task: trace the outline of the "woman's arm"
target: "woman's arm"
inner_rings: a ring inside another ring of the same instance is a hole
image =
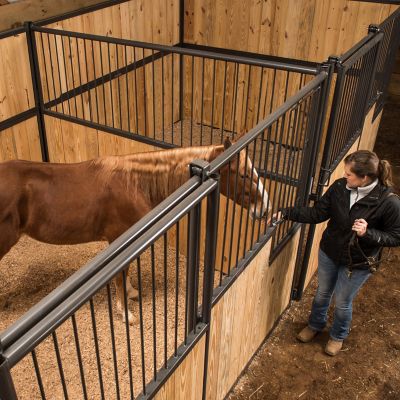
[[[298,222],[316,224],[328,220],[330,217],[330,212],[332,199],[333,189],[332,190],[334,183],[321,198],[321,199],[316,202],[313,207],[293,207],[285,208],[281,210],[283,219],[286,219]]]
[[[360,241],[366,245],[373,245],[378,246],[393,247],[400,246],[400,200],[396,198],[389,200],[387,205],[383,211],[383,215],[382,218],[384,222],[382,229],[378,229],[372,228],[367,227],[365,235],[359,237]]]

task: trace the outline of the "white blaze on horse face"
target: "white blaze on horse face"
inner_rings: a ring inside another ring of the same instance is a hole
[[[260,218],[271,210],[271,207],[269,203],[269,199],[268,192],[265,190],[260,178],[259,177],[257,172],[255,168],[254,167],[253,172],[253,173],[256,179],[258,187],[258,192],[257,199],[255,199],[254,205],[252,211],[252,216],[256,218]]]

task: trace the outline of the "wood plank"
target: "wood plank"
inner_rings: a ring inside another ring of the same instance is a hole
[[[34,107],[34,99],[29,61],[26,38],[26,34],[19,34],[14,36],[8,37],[0,40],[0,74],[1,78],[0,83],[0,121],[5,120],[19,113]],[[18,73],[15,73],[15,66],[18,65]]]

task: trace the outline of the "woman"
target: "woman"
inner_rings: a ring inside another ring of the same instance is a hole
[[[345,157],[345,170],[344,177],[334,182],[318,202],[312,207],[293,207],[282,210],[282,218],[304,223],[319,223],[329,219],[328,225],[323,234],[320,244],[318,264],[318,288],[313,302],[308,324],[296,337],[302,342],[309,342],[324,329],[327,321],[327,312],[334,292],[335,298],[334,320],[330,332],[330,338],[325,349],[325,353],[334,356],[341,350],[343,341],[349,334],[352,316],[352,300],[371,274],[371,268],[367,261],[368,256],[378,260],[381,247],[392,247],[400,245],[400,202],[399,197],[391,193],[391,165],[385,160],[380,160],[375,153],[365,150],[359,150]]]

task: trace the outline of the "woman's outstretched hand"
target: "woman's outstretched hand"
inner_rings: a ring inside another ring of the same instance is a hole
[[[361,237],[365,235],[366,233],[368,224],[366,220],[364,219],[356,219],[352,227],[352,230],[356,232],[357,236]]]

